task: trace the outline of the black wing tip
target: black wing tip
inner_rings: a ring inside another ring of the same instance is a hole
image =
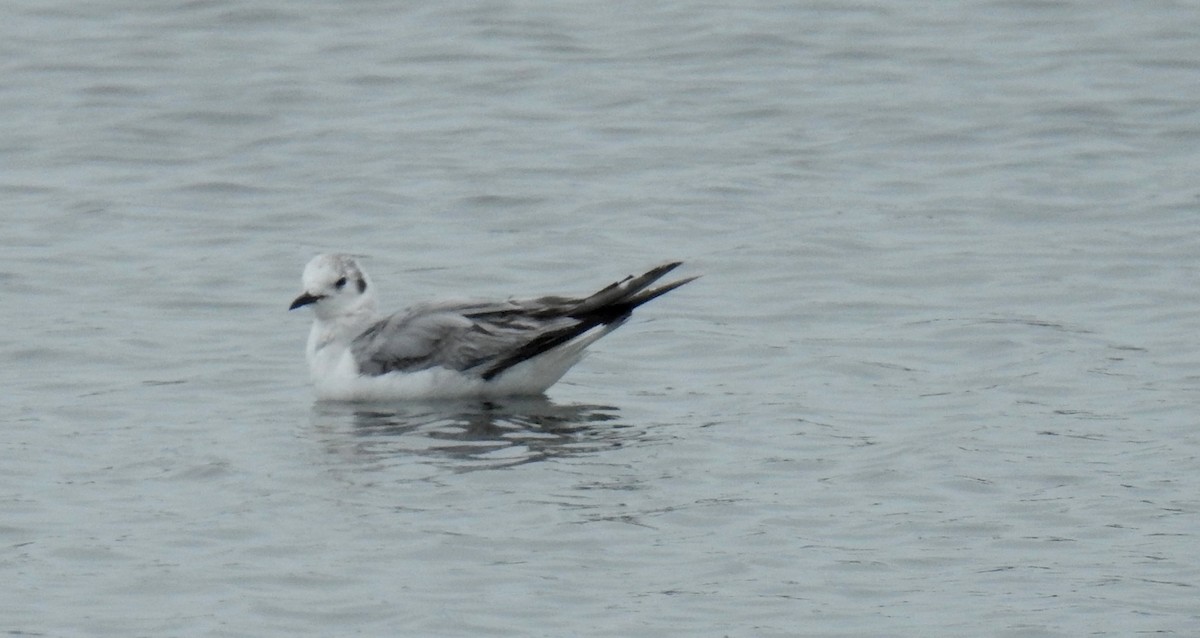
[[[671,261],[659,265],[639,276],[632,275],[610,285],[580,302],[569,316],[580,322],[574,326],[549,333],[528,343],[513,354],[491,365],[480,374],[481,378],[490,381],[515,365],[566,343],[592,329],[602,325],[614,328],[628,319],[633,311],[639,306],[699,278],[700,274],[671,282],[655,288],[648,287],[669,272],[682,265],[684,261]]]
[[[677,268],[684,263],[681,259],[676,261],[671,261],[660,264],[644,274],[643,277],[648,277],[652,280],[655,280]]]
[[[678,288],[699,278],[702,275],[694,275],[665,284],[656,288],[645,290],[638,294],[631,297],[628,301],[631,310],[643,304]]]
[[[638,285],[629,290],[624,301],[631,302],[634,307],[649,300],[666,293],[694,280],[698,279],[701,275],[696,275],[677,280],[652,289],[649,286],[683,264],[682,259],[663,263],[653,268],[640,276],[627,278],[627,280],[635,280]]]

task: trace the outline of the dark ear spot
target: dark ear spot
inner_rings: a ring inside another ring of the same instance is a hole
[[[364,293],[367,287],[367,283],[365,279],[359,278],[357,281],[357,286],[360,293]]]

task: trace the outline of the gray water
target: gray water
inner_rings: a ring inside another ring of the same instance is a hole
[[[1190,636],[1200,632],[1200,437],[1197,433],[1200,221],[1200,9],[1194,3],[1077,1],[636,3],[13,0],[0,6],[0,388],[0,633],[23,636]],[[703,278],[645,307],[542,399],[479,404],[334,405],[313,402],[302,354],[309,315],[285,312],[311,254],[329,249],[362,254],[389,309],[437,296],[582,293],[669,258]]]

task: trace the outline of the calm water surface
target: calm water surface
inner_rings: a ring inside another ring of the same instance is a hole
[[[655,3],[156,2],[15,1],[0,6],[0,192],[5,223],[0,238],[0,421],[0,632],[25,636],[1067,636],[1194,635],[1200,626],[1198,360],[1200,9],[1188,3],[1049,2]],[[476,404],[314,404],[302,356],[309,316],[285,311],[309,256],[328,249],[363,254],[389,308],[436,296],[581,293],[671,257],[704,278],[646,307],[542,399]]]

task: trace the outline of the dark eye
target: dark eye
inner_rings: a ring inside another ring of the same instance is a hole
[[[343,277],[336,281],[335,286],[339,290],[343,288],[347,283],[347,278]]]

